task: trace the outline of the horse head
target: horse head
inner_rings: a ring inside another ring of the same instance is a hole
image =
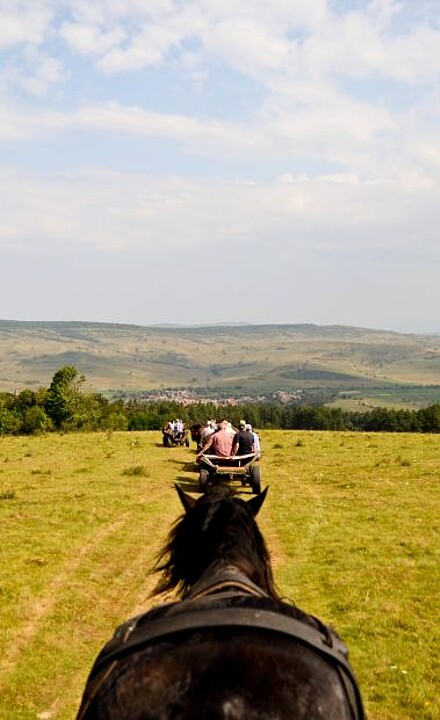
[[[201,438],[201,432],[203,427],[203,423],[193,423],[189,428],[192,440],[197,443],[200,442]]]
[[[226,486],[218,485],[212,487],[203,495],[196,500],[178,487],[177,491],[185,511],[172,528],[165,546],[157,558],[154,570],[163,574],[152,594],[175,590],[180,597],[185,597],[205,572],[220,565],[228,564],[236,567],[247,575],[251,581],[257,585],[272,598],[279,599],[275,588],[269,554],[265,541],[259,529],[255,519],[265,500],[268,488],[258,495],[247,501],[240,499]]]
[[[154,593],[175,589],[184,601],[166,603],[125,622],[98,655],[87,682],[77,720],[162,720],[204,718],[234,718],[318,720],[364,720],[363,706],[357,683],[347,659],[346,649],[339,637],[319,620],[281,601],[274,590],[269,555],[255,519],[266,497],[267,490],[247,502],[235,496],[225,486],[214,486],[197,500],[176,488],[185,511],[170,531],[166,545],[157,560],[156,569],[163,573]],[[238,570],[228,582],[224,579],[231,568]]]

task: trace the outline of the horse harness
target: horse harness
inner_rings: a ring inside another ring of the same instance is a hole
[[[363,706],[357,682],[349,662],[347,648],[338,635],[329,627],[313,616],[307,616],[314,624],[310,624],[287,613],[291,605],[275,602],[243,572],[233,565],[225,565],[214,574],[206,573],[192,588],[191,592],[180,602],[167,603],[131,619],[117,628],[113,637],[99,654],[91,671],[88,682],[89,690],[86,703],[80,708],[77,720],[81,720],[87,708],[103,683],[113,670],[118,660],[133,652],[139,651],[150,643],[163,640],[169,636],[190,631],[199,631],[207,629],[231,627],[265,630],[295,639],[324,656],[336,670],[343,686],[353,720],[365,720]],[[229,604],[221,605],[226,600]]]

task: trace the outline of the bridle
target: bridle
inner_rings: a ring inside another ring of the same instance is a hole
[[[91,700],[119,660],[131,652],[139,651],[152,642],[159,641],[176,634],[192,631],[231,627],[264,630],[294,639],[319,653],[336,669],[345,692],[353,720],[365,720],[362,701],[356,679],[348,660],[348,652],[346,646],[335,632],[316,618],[312,618],[316,627],[277,609],[284,603],[258,603],[258,599],[270,600],[268,594],[250,580],[246,574],[233,565],[225,565],[213,573],[206,572],[182,601],[164,605],[159,609],[142,614],[128,621],[117,629],[114,637],[105,647],[97,659],[90,674],[90,678],[94,678],[86,706],[76,720],[80,720]],[[231,605],[219,606],[218,601],[241,597],[253,599],[252,604]]]

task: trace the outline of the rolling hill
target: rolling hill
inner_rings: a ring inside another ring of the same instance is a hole
[[[90,385],[100,392],[140,393],[168,388],[195,388],[232,395],[271,393],[276,391],[309,393],[324,392],[326,400],[346,404],[372,403],[417,405],[440,401],[440,337],[341,326],[291,325],[254,325],[198,327],[153,327],[81,322],[36,322],[0,321],[0,391],[11,391],[48,385],[54,372],[63,365],[72,364],[85,374]]]

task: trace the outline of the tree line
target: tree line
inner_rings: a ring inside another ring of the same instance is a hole
[[[0,393],[0,435],[30,435],[54,431],[133,430],[160,430],[169,419],[180,417],[188,426],[194,423],[214,419],[220,420],[224,413],[233,425],[237,426],[242,417],[256,429],[377,431],[396,432],[440,432],[440,404],[434,404],[417,410],[378,408],[362,412],[345,411],[340,408],[320,405],[282,405],[261,403],[243,404],[236,406],[220,407],[214,403],[200,402],[188,405],[168,400],[155,401],[146,403],[139,400],[109,400],[101,394],[86,389],[86,378],[73,365],[66,365],[55,373],[49,387],[36,390],[25,389],[18,393]]]

